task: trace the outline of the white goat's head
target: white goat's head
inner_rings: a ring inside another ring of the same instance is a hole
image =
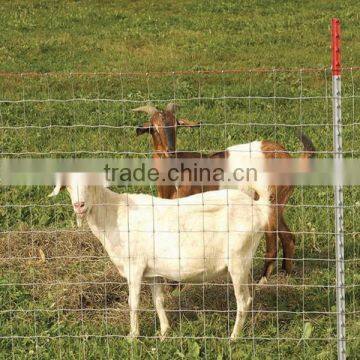
[[[94,203],[94,192],[93,190],[95,186],[106,186],[103,174],[83,173],[64,173],[60,174],[57,174],[55,187],[49,197],[51,197],[58,195],[60,191],[66,189],[70,196],[73,208],[76,215],[78,225],[81,227],[82,221],[91,210]]]

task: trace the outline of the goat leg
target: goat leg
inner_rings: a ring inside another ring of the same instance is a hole
[[[140,277],[138,273],[132,273],[132,277],[128,279],[129,293],[129,297],[128,302],[129,300],[130,314],[130,328],[129,339],[133,339],[139,336],[139,327],[138,316],[140,296],[142,273]]]
[[[164,304],[164,298],[163,287],[162,283],[157,282],[161,279],[156,278],[154,282],[151,286],[153,301],[155,307],[159,318],[160,324],[160,328],[161,340],[163,340],[169,328],[170,328],[167,316],[165,311]]]
[[[269,223],[269,224],[266,228],[266,232],[265,236],[266,240],[266,246],[265,263],[263,273],[259,283],[266,283],[268,278],[269,278],[274,268],[275,258],[276,260],[277,254],[277,231],[276,227],[272,225],[274,223]]]
[[[281,240],[283,249],[283,256],[282,269],[286,271],[287,274],[291,274],[293,265],[293,260],[295,253],[295,236],[290,230],[286,223],[282,214],[279,217],[279,236]]]
[[[231,340],[235,340],[239,335],[245,321],[247,313],[252,301],[249,290],[249,287],[247,283],[247,277],[241,276],[235,273],[235,274],[231,271],[230,273],[234,287],[234,291],[236,299],[237,309],[236,314],[236,318],[233,330],[230,337]]]

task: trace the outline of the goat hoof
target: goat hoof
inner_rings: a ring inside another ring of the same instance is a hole
[[[258,285],[261,285],[269,283],[268,282],[267,278],[264,276],[259,280]]]
[[[165,340],[167,337],[167,335],[168,331],[165,331],[165,332],[161,334],[159,338],[161,342]]]
[[[137,333],[130,333],[130,334],[126,336],[126,340],[130,342],[132,342],[137,339],[137,337],[140,335]]]
[[[283,261],[282,266],[282,271],[283,271],[288,275],[290,275],[292,272],[293,264],[288,262]]]
[[[232,333],[230,337],[230,341],[232,342],[236,342],[234,341],[238,340],[238,334],[236,334]]]
[[[170,327],[168,327],[164,330],[159,332],[159,337],[160,341],[164,341],[166,338],[169,331]]]

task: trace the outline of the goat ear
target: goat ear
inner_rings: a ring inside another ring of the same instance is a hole
[[[172,103],[168,103],[165,109],[165,111],[166,111],[170,112],[174,114],[180,107],[178,104]]]
[[[58,195],[61,190],[64,189],[64,186],[58,185],[56,185],[52,192],[52,193],[49,194],[48,197],[52,197]]]
[[[187,119],[181,118],[183,119],[177,119],[177,125],[183,127],[199,127],[200,125],[200,123],[198,122],[191,121]]]
[[[149,114],[151,116],[155,114],[155,113],[159,111],[153,106],[149,104],[148,105],[139,107],[131,110],[134,112],[143,112]]]
[[[144,123],[143,125],[139,126],[136,128],[136,132],[137,136],[147,133],[151,133],[151,124],[148,122]]]

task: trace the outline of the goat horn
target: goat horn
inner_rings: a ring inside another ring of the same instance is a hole
[[[137,107],[139,108],[132,109],[132,111],[137,112],[144,112],[150,115],[154,115],[154,114],[159,111],[153,106],[149,105],[144,105],[146,106]]]
[[[179,108],[179,105],[174,103],[170,103],[166,106],[165,110],[170,112],[173,113]]]

